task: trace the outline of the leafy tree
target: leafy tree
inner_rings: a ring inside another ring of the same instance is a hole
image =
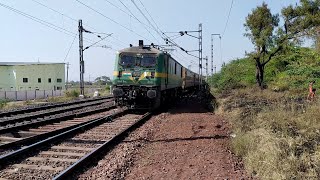
[[[102,77],[98,77],[96,78],[94,83],[98,85],[110,85],[111,83],[111,81],[110,77],[104,76],[100,76]]]
[[[272,59],[271,53],[268,57],[268,52],[274,47],[273,34],[275,27],[277,27],[279,22],[279,15],[272,15],[266,3],[264,3],[252,11],[252,13],[247,16],[246,21],[244,25],[249,32],[245,34],[252,42],[255,46],[256,50],[253,54],[252,52],[251,55],[255,61],[256,69],[256,80],[259,86],[262,87],[264,78],[264,71],[265,65]],[[279,48],[278,50],[272,53],[274,55],[282,49]]]
[[[284,20],[283,26],[279,27],[279,14],[273,15],[265,2],[252,11],[247,17],[244,25],[246,28],[247,33],[244,34],[251,40],[255,47],[255,51],[249,54],[250,57],[255,60],[256,72],[256,83],[262,88],[264,85],[264,77],[265,65],[272,59],[283,51],[289,45],[300,43],[303,38],[309,36],[320,26],[320,0],[301,0],[299,6],[297,5],[294,7],[291,5],[282,9],[282,16]]]

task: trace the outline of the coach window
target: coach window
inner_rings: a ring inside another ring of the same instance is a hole
[[[23,83],[28,83],[28,78],[23,78]]]

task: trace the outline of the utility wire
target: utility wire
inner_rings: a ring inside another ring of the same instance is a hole
[[[134,1],[135,0],[131,0],[131,1],[138,10],[143,16],[151,26],[160,36],[161,37],[163,38],[162,34],[158,31],[158,30],[151,22],[143,12],[137,5]]]
[[[34,2],[52,11],[73,21],[78,22],[78,20],[67,15],[61,12],[46,5],[36,0],[31,0]],[[127,44],[122,41],[112,36],[110,37],[120,42],[121,43],[123,44],[121,45],[123,45]],[[84,23],[83,24],[91,29],[95,30],[96,31],[98,30],[93,27],[88,25],[89,24]],[[116,43],[120,48],[121,46],[119,43],[115,42],[112,43]],[[105,39],[106,41],[110,41],[109,39]]]
[[[108,0],[104,0],[113,6],[121,11],[129,16],[131,16],[131,15],[122,9],[118,6]]]
[[[77,21],[77,20],[71,17],[56,10],[40,2],[35,0],[30,0],[42,6],[47,8],[48,9],[61,15],[66,17],[71,20],[76,21]]]
[[[65,62],[73,45],[77,36],[78,35],[75,35],[73,40],[68,50],[63,62]]]
[[[144,25],[143,26],[153,38],[157,41],[158,41],[159,45],[160,44],[159,40],[150,32],[146,26],[147,26],[147,25],[140,21],[132,12],[121,0],[118,1],[128,10],[128,12],[132,15],[129,15],[130,17],[133,16],[135,20],[136,19],[140,24]],[[107,1],[109,0],[105,0]]]
[[[33,16],[18,10],[10,6],[0,3],[0,7],[1,6],[16,13],[28,18],[43,25],[60,32],[68,35],[74,37],[72,36],[76,34],[72,32],[60,27],[48,22],[35,17],[36,16]]]
[[[64,59],[63,62],[65,62],[67,58],[74,43],[77,36],[77,33],[74,37],[72,42],[70,46]],[[61,74],[60,73],[62,69],[63,68],[59,69],[57,74]]]
[[[161,31],[161,30],[158,26],[154,19],[153,19],[151,15],[147,9],[141,1],[142,0],[139,0],[139,1],[145,10],[148,14],[155,25],[155,27],[151,22],[139,7],[135,2],[136,1],[132,0],[131,1],[134,5],[147,21],[151,26],[159,35],[161,38],[177,47],[181,50],[185,52],[186,53],[191,56],[195,57],[197,57],[189,53],[185,50],[179,45],[171,38]]]
[[[154,19],[153,19],[151,15],[147,9],[141,1],[142,0],[139,0],[139,1],[150,17],[152,21],[153,21],[156,26],[158,30],[160,30],[160,33],[161,31],[157,24]]]
[[[226,23],[223,31],[222,36],[223,37],[225,33],[229,20],[233,5],[234,0],[232,0],[231,3],[228,15]]]
[[[79,0],[75,0],[79,3],[91,10],[111,21],[116,24],[124,28],[138,36],[143,38],[151,42],[153,42],[149,40],[149,39],[137,33],[131,29],[126,26],[123,25],[109,17],[95,9],[84,3]]]
[[[31,15],[16,9],[10,6],[0,3],[0,7],[1,6],[18,14],[25,17],[30,19],[43,25],[57,31],[73,37],[77,34],[64,28],[58,26],[47,21],[43,20]],[[84,38],[86,42],[94,42],[94,41],[88,38]]]

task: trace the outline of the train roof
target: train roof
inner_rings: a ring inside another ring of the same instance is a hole
[[[148,47],[144,46],[142,49],[140,46],[134,46],[132,47],[127,48],[117,51],[120,53],[144,53],[159,54],[164,52],[156,48],[152,47]]]

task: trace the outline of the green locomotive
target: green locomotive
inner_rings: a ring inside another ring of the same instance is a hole
[[[143,108],[144,109],[151,109],[159,107],[161,103],[175,99],[187,93],[193,92],[199,88],[199,75],[184,67],[180,63],[173,59],[171,55],[152,46],[144,46],[142,40],[139,41],[139,46],[131,46],[128,48],[118,51],[116,55],[115,66],[113,81],[113,94],[116,104],[120,106],[126,106],[137,109]]]

